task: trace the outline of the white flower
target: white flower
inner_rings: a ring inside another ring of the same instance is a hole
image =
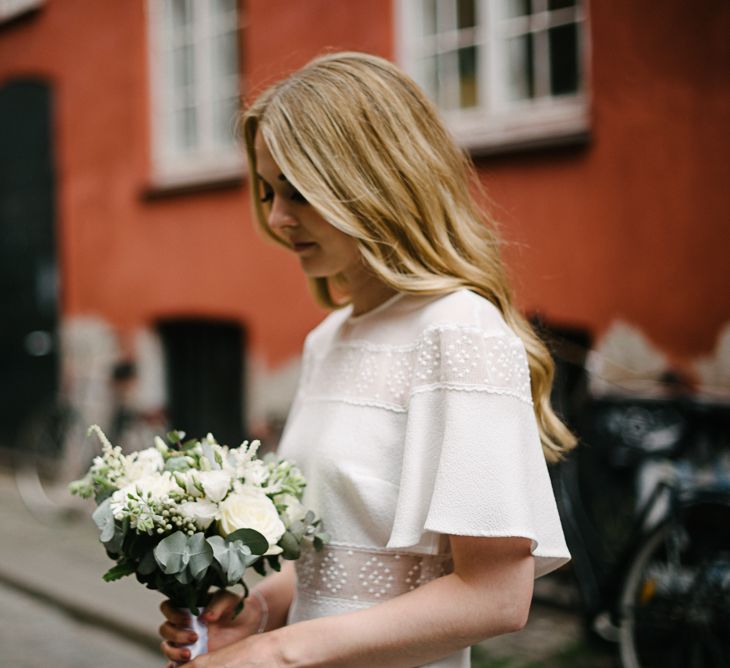
[[[125,464],[124,468],[125,472],[124,479],[124,483],[133,483],[138,480],[157,473],[161,471],[164,465],[162,454],[155,448],[149,448],[144,450],[135,452],[125,458]]]
[[[200,483],[199,476],[199,471],[191,469],[178,474],[179,477],[184,484],[186,493],[194,497],[202,497],[203,493],[199,488]]]
[[[265,483],[269,476],[269,470],[267,465],[262,460],[252,460],[242,467],[242,469],[240,477],[244,479],[247,484],[261,487]]]
[[[231,484],[231,475],[227,472],[220,469],[215,471],[202,471],[198,473],[198,478],[204,490],[206,497],[211,501],[218,503],[224,499],[230,488]]]
[[[275,497],[275,504],[282,506],[287,506],[281,517],[286,527],[288,528],[297,521],[302,521],[306,514],[306,510],[303,504],[293,495],[284,493],[285,494],[280,494]]]
[[[177,484],[169,471],[161,473],[154,473],[141,478],[124,488],[128,490],[131,488],[133,494],[135,493],[140,496],[150,496],[152,500],[159,501],[164,501],[168,499],[170,492],[178,489]]]
[[[207,529],[218,514],[218,507],[215,503],[205,500],[199,500],[192,502],[185,502],[179,506],[179,511],[182,516],[195,522],[199,529],[203,530]]]
[[[285,532],[286,528],[279,517],[274,504],[263,491],[255,487],[243,485],[227,497],[219,506],[219,527],[222,535],[226,536],[241,528],[248,528],[256,530],[266,538],[270,546],[267,555],[277,554],[283,551],[277,544]]]

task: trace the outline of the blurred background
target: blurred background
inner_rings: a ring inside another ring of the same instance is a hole
[[[83,426],[96,422],[127,448],[147,447],[151,435],[173,426],[198,437],[211,429],[223,443],[256,437],[273,449],[294,393],[303,338],[326,314],[311,299],[296,257],[263,240],[252,220],[244,157],[234,126],[239,107],[276,80],[326,50],[363,50],[394,60],[413,76],[437,103],[452,133],[473,159],[502,232],[517,301],[551,344],[559,365],[554,402],[585,444],[569,465],[552,471],[575,564],[538,587],[536,613],[523,634],[478,648],[474,660],[483,666],[615,665],[619,596],[630,571],[627,543],[639,544],[669,511],[648,501],[667,461],[696,487],[698,470],[716,488],[726,475],[727,399],[730,392],[730,291],[728,245],[730,6],[726,1],[640,3],[629,0],[180,0],[4,0],[0,1],[0,437],[3,532],[17,539],[0,540],[0,593],[33,618],[57,614],[47,625],[71,651],[68,665],[80,666],[94,651],[71,639],[112,631],[135,652],[150,644],[157,622],[155,595],[139,600],[134,582],[125,590],[141,614],[124,612],[106,585],[93,593],[104,565],[91,528],[71,521],[57,480],[75,477],[89,462]],[[43,665],[43,660],[21,653],[5,666]],[[122,665],[145,665],[137,655]]]

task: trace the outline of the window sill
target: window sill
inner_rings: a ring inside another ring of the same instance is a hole
[[[590,119],[587,105],[583,99],[578,99],[541,107],[528,107],[497,115],[487,116],[482,112],[476,111],[446,118],[447,123],[457,143],[475,157],[485,156],[548,147],[586,143],[590,137]]]
[[[160,174],[152,176],[150,183],[143,189],[142,198],[147,201],[199,193],[240,188],[244,182],[246,174],[246,170],[242,164],[235,164],[216,169],[178,171],[177,173]]]
[[[146,186],[141,193],[141,198],[146,201],[152,201],[169,198],[217,191],[237,189],[241,188],[245,180],[245,174],[242,172],[238,174],[201,181],[202,180],[162,184],[158,182],[154,182]]]

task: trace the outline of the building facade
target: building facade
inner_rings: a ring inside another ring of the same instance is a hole
[[[264,240],[253,224],[242,152],[234,136],[238,104],[324,50],[363,50],[398,61],[436,99],[455,137],[471,153],[506,241],[505,252],[519,305],[552,321],[588,327],[597,339],[618,319],[628,322],[669,359],[690,369],[697,358],[710,355],[730,314],[727,249],[728,115],[730,108],[727,68],[730,7],[721,0],[692,3],[670,0],[657,7],[625,0],[142,0],[103,3],[90,0],[6,0],[0,4],[0,222],[4,395],[15,398],[9,413],[15,422],[43,387],[62,386],[81,396],[112,396],[107,380],[117,359],[135,359],[139,383],[135,402],[146,410],[166,406],[175,424],[221,424],[225,434],[254,431],[286,412],[303,338],[325,314],[311,299],[296,258]]]

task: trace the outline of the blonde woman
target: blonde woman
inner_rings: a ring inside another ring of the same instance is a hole
[[[533,580],[569,560],[545,464],[559,458],[575,442],[548,405],[553,366],[548,353],[513,305],[493,227],[472,199],[473,175],[468,161],[453,143],[424,94],[402,71],[383,59],[357,52],[322,56],[265,92],[244,114],[243,125],[256,213],[267,234],[296,254],[317,298],[334,311],[308,335],[303,355],[303,375],[280,447],[281,454],[298,462],[309,481],[304,501],[324,518],[332,540],[322,553],[307,551],[299,561],[258,584],[240,617],[230,620],[236,597],[220,593],[207,609],[210,653],[185,666],[247,668],[257,666],[430,667],[469,667],[468,646],[487,638],[520,629],[528,618]],[[190,658],[174,645],[195,640],[181,615],[164,604],[163,651],[174,662]]]

